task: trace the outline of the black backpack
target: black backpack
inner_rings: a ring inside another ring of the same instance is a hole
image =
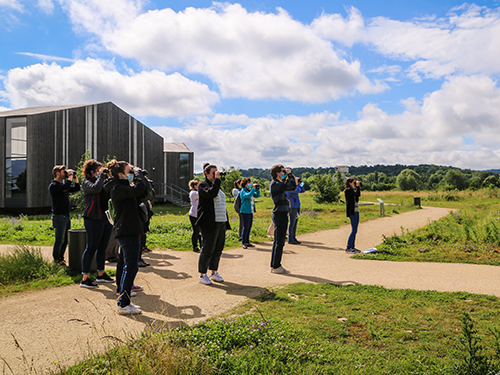
[[[235,200],[234,204],[234,208],[236,212],[237,213],[239,214],[240,213],[241,201],[241,197],[238,193],[238,195]]]
[[[153,185],[153,181],[147,178],[145,178],[146,184],[146,189],[144,193],[139,197],[139,200],[143,202],[149,201],[154,202],[155,196],[155,191]]]

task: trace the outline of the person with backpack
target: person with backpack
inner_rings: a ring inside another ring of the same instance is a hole
[[[191,238],[192,248],[194,252],[199,253],[202,246],[202,239],[200,229],[198,225],[196,225],[198,204],[199,202],[199,195],[197,190],[198,188],[199,181],[195,180],[191,180],[189,183],[190,191],[189,196],[191,205],[189,213],[189,218],[191,223],[193,234],[192,232]],[[201,245],[198,248],[198,242]]]
[[[234,208],[236,213],[238,213],[239,218],[238,239],[240,241],[242,240],[243,224],[242,218],[240,213],[241,199],[239,195],[240,195],[241,187],[241,179],[239,179],[234,182],[234,187],[232,191],[232,194],[234,198]]]
[[[249,239],[253,221],[253,214],[256,212],[255,207],[255,198],[260,198],[260,188],[258,184],[255,184],[252,186],[250,178],[243,178],[241,182],[242,189],[240,193],[241,204],[240,209],[240,214],[243,220],[242,247],[243,249],[247,249],[249,247],[254,247],[254,245],[250,243],[250,239]]]
[[[141,197],[146,189],[146,182],[141,170],[137,168],[132,169],[128,162],[122,161],[118,161],[114,159],[107,164],[107,166],[113,176],[105,186],[105,191],[110,195],[114,209],[114,224],[116,231],[116,236],[119,242],[124,265],[120,280],[118,307],[117,312],[122,315],[138,314],[142,313],[140,307],[132,303],[130,299],[135,278],[138,271],[138,264],[141,248],[141,238],[144,234],[144,221],[141,217],[138,198]]]
[[[107,181],[106,170],[101,163],[93,159],[89,159],[84,164],[82,174],[84,178],[82,185],[85,202],[85,209],[83,214],[86,233],[86,247],[82,257],[82,273],[83,275],[80,287],[92,289],[99,286],[90,277],[90,270],[92,261],[95,254],[98,274],[96,280],[97,283],[112,283],[114,280],[106,274],[105,267],[106,251],[111,233],[112,227],[105,213],[108,207],[108,194],[104,191],[104,186]]]

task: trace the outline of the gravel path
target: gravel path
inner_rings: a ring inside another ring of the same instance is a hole
[[[190,252],[156,251],[145,256],[152,266],[141,269],[137,277],[137,283],[144,286],[146,290],[133,299],[136,304],[141,305],[144,313],[136,318],[116,315],[116,298],[114,284],[105,284],[94,290],[83,289],[76,285],[14,295],[0,299],[1,320],[0,325],[0,373],[11,373],[5,361],[15,374],[32,373],[39,374],[78,362],[90,354],[99,352],[131,335],[137,335],[147,327],[158,327],[168,322],[172,326],[194,323],[227,311],[246,299],[257,296],[268,286],[298,282],[381,285],[388,288],[409,288],[418,290],[461,291],[500,296],[500,274],[498,267],[465,264],[416,263],[358,260],[352,259],[343,251],[351,227],[347,226],[338,229],[300,235],[301,245],[286,245],[282,264],[291,270],[291,275],[270,274],[270,259],[271,243],[258,244],[255,248],[244,250],[240,248],[224,251],[219,272],[226,279],[224,283],[207,286],[198,283],[197,254]],[[378,245],[382,240],[382,234],[389,235],[401,232],[401,227],[413,230],[447,214],[448,209],[423,207],[423,209],[361,223],[358,233],[357,248],[364,249]],[[0,246],[0,251],[6,251],[8,246]],[[50,254],[51,248],[44,248],[45,253]]]

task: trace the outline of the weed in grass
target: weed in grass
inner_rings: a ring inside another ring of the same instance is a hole
[[[0,255],[0,294],[4,295],[23,290],[44,288],[50,285],[56,286],[72,284],[72,280],[66,273],[64,268],[54,263],[46,261],[43,257],[40,248],[35,248],[24,245],[18,245],[10,253],[6,254]]]

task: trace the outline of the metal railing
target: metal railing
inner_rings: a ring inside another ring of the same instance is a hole
[[[164,202],[168,201],[177,205],[182,206],[189,206],[189,192],[174,184],[164,183],[155,183],[155,195],[157,200]]]

